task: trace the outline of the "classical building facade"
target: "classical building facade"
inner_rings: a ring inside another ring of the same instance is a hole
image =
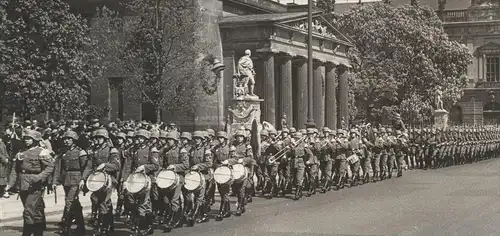
[[[222,130],[228,116],[228,107],[233,103],[233,79],[239,58],[243,56],[246,49],[251,50],[256,74],[256,87],[255,92],[263,101],[261,105],[261,119],[276,125],[280,123],[282,115],[286,115],[288,124],[300,128],[305,127],[307,112],[311,103],[314,110],[314,118],[318,127],[327,126],[334,129],[343,120],[348,120],[347,85],[348,74],[350,65],[346,54],[352,45],[349,40],[317,13],[313,14],[313,57],[314,61],[313,92],[313,102],[308,104],[307,73],[307,15],[306,8],[302,6],[281,4],[270,0],[198,0],[203,16],[204,26],[201,30],[206,40],[210,40],[215,46],[208,52],[202,53],[213,55],[225,64],[216,94],[210,95],[200,92],[193,113],[185,114],[181,111],[177,113],[163,114],[162,118],[163,122],[175,122],[186,129],[205,128],[210,127]],[[91,94],[91,103],[97,106],[106,108],[107,118],[112,119],[154,120],[154,111],[146,104],[138,104],[123,97],[123,81],[127,76],[108,72],[104,78],[93,82]],[[91,14],[92,10],[88,5],[79,5],[81,11]]]

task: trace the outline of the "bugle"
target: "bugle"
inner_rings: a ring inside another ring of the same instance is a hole
[[[290,146],[288,146],[278,152],[268,159],[268,162],[272,164],[273,163],[282,157],[291,149]],[[306,136],[303,137],[295,142],[295,144],[292,144],[294,147],[301,143],[302,142],[308,137]]]

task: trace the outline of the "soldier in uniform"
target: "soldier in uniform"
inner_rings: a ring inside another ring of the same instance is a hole
[[[385,132],[385,128],[380,128],[380,129],[379,133],[375,132],[375,141],[372,151],[373,149],[372,171],[373,169],[373,181],[375,182],[379,181],[381,176],[382,176],[381,171],[381,158],[384,154],[385,156],[385,151],[384,147],[385,145],[385,141],[383,136]]]
[[[118,132],[115,138],[116,142],[115,146],[119,152],[120,162],[120,171],[118,172],[118,176],[117,180],[118,184],[117,188],[118,196],[117,206],[116,208],[115,215],[116,217],[120,217],[122,213],[122,207],[123,209],[125,191],[124,190],[124,184],[123,184],[126,179],[124,177],[125,166],[127,166],[127,162],[129,158],[127,151],[126,142],[126,134],[122,132]]]
[[[206,198],[208,194],[208,188],[211,184],[211,180],[213,177],[210,169],[213,165],[213,154],[210,149],[206,147],[203,143],[204,135],[202,131],[195,131],[193,134],[194,144],[189,153],[189,165],[192,171],[197,171],[205,177],[205,183],[203,183],[201,188],[188,194],[192,194],[194,199],[194,204],[190,211],[188,212],[187,217],[188,225],[194,225],[194,222],[201,223],[208,221],[208,214],[210,211],[210,199]],[[188,200],[192,198],[187,196],[186,201],[186,205],[189,205]]]
[[[296,188],[295,193],[294,200],[298,200],[302,197],[303,179],[304,179],[305,165],[306,162],[313,158],[313,154],[306,143],[302,141],[300,143],[299,141],[303,135],[300,133],[295,133],[291,142],[290,146],[291,150],[287,153],[292,163],[292,170],[291,168],[292,175],[295,181]]]
[[[349,151],[349,141],[346,137],[345,131],[341,129],[338,129],[337,132],[338,139],[336,141],[336,155],[335,160],[336,164],[336,171],[338,178],[337,176],[336,190],[338,190],[344,187],[345,178],[347,174],[347,162],[346,158]]]
[[[191,147],[190,142],[192,141],[192,137],[191,133],[187,132],[182,132],[180,136],[180,141],[181,145],[180,146],[185,149],[189,154]]]
[[[320,144],[317,140],[317,134],[318,134],[317,130],[312,128],[306,129],[308,138],[306,142],[313,155],[310,159],[305,161],[306,167],[306,172],[307,176],[306,181],[307,191],[306,196],[308,197],[315,194],[316,190],[318,174],[318,166],[319,162],[318,157],[321,153],[321,149]]]
[[[40,143],[42,136],[40,132],[32,130],[26,130],[23,135],[23,139],[26,147],[16,154],[16,158],[9,177],[9,183],[6,187],[7,192],[11,186],[15,186],[19,191],[19,195],[23,204],[24,209],[23,216],[23,236],[42,236],[46,226],[43,196],[45,186],[54,170],[55,163],[49,151],[40,147]]]
[[[130,165],[128,165],[124,172],[124,177],[125,179],[134,172],[138,173],[141,172],[153,179],[155,177],[154,174],[159,168],[159,151],[155,146],[151,147],[147,144],[150,137],[150,132],[141,128],[135,133],[135,137],[138,141],[139,145],[134,150],[131,154]],[[126,192],[128,203],[132,208],[133,222],[132,230],[133,228],[133,234],[140,235],[151,234],[153,231],[153,219],[149,188],[137,193]]]
[[[167,135],[167,147],[162,154],[160,161],[160,165],[163,169],[175,171],[179,176],[179,184],[173,189],[160,189],[160,196],[163,200],[166,207],[167,205],[168,214],[166,214],[165,222],[166,224],[164,230],[168,232],[175,228],[180,227],[183,214],[181,202],[182,194],[182,187],[184,183],[184,177],[187,170],[189,170],[189,159],[187,150],[179,146],[179,135],[177,131],[170,131]]]
[[[217,134],[218,144],[214,149],[214,163],[217,168],[223,165],[227,165],[228,161],[226,160],[230,159],[230,148],[228,144],[228,140],[227,133],[223,131],[219,131]],[[221,200],[219,212],[216,218],[217,221],[221,221],[224,218],[230,217],[231,213],[230,212],[230,203],[229,198],[230,184],[221,184],[217,183],[217,188],[220,194]],[[233,145],[233,149],[236,150],[236,149]]]
[[[289,158],[288,157],[287,159],[288,155],[284,155],[279,161],[278,167],[279,185],[278,183],[280,190],[281,188],[281,194],[283,197],[287,193],[291,193],[291,185],[289,184],[291,181],[291,163]],[[282,136],[282,143],[280,148],[283,148],[288,147],[291,145],[291,141],[292,139],[286,131],[290,131],[290,134],[295,134],[297,130],[293,127],[292,126],[289,130],[285,129],[283,129]]]
[[[372,136],[368,135],[368,131],[366,131],[362,138],[362,148],[363,146],[362,155],[363,159],[362,160],[361,167],[364,174],[363,178],[362,176],[363,183],[367,183],[370,182],[370,177],[369,173],[371,166],[372,160],[372,149],[374,145],[375,140],[373,140],[374,136],[377,131],[377,130],[373,129],[370,131],[374,133],[373,134]],[[372,139],[372,141],[369,140]]]
[[[94,137],[96,141],[96,145],[88,153],[89,159],[89,163],[83,174],[82,179],[80,182],[80,189],[85,185],[85,181],[92,172],[97,171],[103,171],[109,175],[114,185],[116,185],[116,179],[117,173],[120,169],[119,153],[117,149],[109,146],[107,140],[109,140],[108,132],[104,129],[99,129],[94,132]],[[101,190],[92,193],[90,199],[91,197],[92,206],[97,210],[98,216],[98,222],[94,222],[94,229],[98,235],[107,235],[112,226],[113,218],[113,210],[111,198],[112,188],[102,188]]]
[[[79,200],[79,184],[82,179],[82,175],[88,164],[87,153],[75,144],[78,139],[77,133],[73,131],[67,131],[62,137],[66,147],[66,149],[56,161],[56,166],[53,179],[54,190],[57,185],[63,184],[65,195],[65,205],[62,218],[62,222],[63,224],[59,233],[67,236],[70,232],[73,219],[75,219],[77,226],[77,232],[81,235],[85,235],[85,224],[81,204]]]
[[[348,180],[350,183],[349,187],[350,186],[357,186],[358,182],[360,178],[359,174],[360,162],[359,157],[362,155],[362,140],[360,140],[359,134],[357,130],[351,129],[350,133],[349,148],[348,156],[356,155],[358,158],[348,159],[349,164],[352,171],[352,180]]]
[[[408,142],[407,138],[404,133],[403,134],[400,130],[396,130],[396,136],[395,152],[397,167],[397,177],[401,177],[403,173],[403,165],[405,154],[407,153],[408,149]]]
[[[261,159],[262,164],[261,167],[263,170],[264,179],[263,190],[263,194],[265,194],[268,199],[272,199],[272,198],[278,190],[278,184],[276,180],[278,173],[278,169],[282,158],[280,156],[285,156],[284,155],[283,152],[279,153],[278,152],[282,149],[283,141],[272,142],[268,141],[267,130],[261,131],[262,140],[263,140],[261,147],[262,152]],[[274,161],[269,159],[273,157]],[[279,156],[274,156],[277,154],[279,155]]]

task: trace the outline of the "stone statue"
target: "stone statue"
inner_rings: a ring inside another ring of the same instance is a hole
[[[286,114],[283,114],[281,118],[281,129],[288,128],[287,122],[287,118]]]
[[[441,87],[439,86],[437,86],[435,90],[435,97],[434,101],[435,101],[436,110],[444,110],[443,106],[442,95]]]
[[[241,85],[245,85],[248,86],[248,95],[252,97],[255,97],[254,90],[255,82],[255,78],[254,80],[255,73],[252,59],[250,58],[251,54],[251,51],[247,49],[246,51],[245,49],[245,56],[241,57],[238,62],[238,64],[237,73],[239,82],[237,86],[241,87]]]

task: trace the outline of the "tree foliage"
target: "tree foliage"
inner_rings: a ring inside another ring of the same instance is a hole
[[[443,100],[448,108],[456,102],[461,95],[461,90],[467,83],[466,73],[467,65],[471,63],[472,57],[466,46],[454,41],[450,40],[444,31],[442,23],[430,7],[417,5],[413,6],[409,5],[395,6],[379,3],[364,5],[357,5],[340,17],[336,23],[340,29],[353,39],[356,49],[350,52],[353,69],[353,74],[356,81],[355,92],[357,104],[363,109],[367,108],[369,104],[373,104],[376,112],[382,115],[384,110],[391,110],[402,114],[403,119],[407,121],[416,117],[431,117],[426,115],[432,111],[436,86],[440,85],[443,89]]]
[[[198,30],[202,22],[199,9],[192,1],[178,0],[161,1],[157,0],[132,0],[125,5],[129,16],[122,17],[107,9],[102,9],[95,25],[100,33],[94,36],[100,42],[100,47],[105,54],[107,61],[106,66],[113,71],[119,71],[126,75],[125,87],[135,89],[126,89],[126,96],[138,102],[153,104],[159,121],[162,110],[168,110],[173,111],[180,108],[184,111],[192,110],[196,94],[202,86],[213,93],[215,89],[209,89],[208,82],[213,74],[209,69],[211,58],[205,58],[201,52],[205,51],[210,45],[202,43],[202,37]]]
[[[68,4],[61,0],[0,0],[0,71],[5,91],[4,102],[7,106],[8,111],[28,116],[49,111],[56,113],[64,117],[80,117],[86,113],[90,81],[100,75],[100,67],[95,61],[99,59],[99,54],[93,50],[93,41],[88,37],[89,29],[85,20],[71,12]]]

